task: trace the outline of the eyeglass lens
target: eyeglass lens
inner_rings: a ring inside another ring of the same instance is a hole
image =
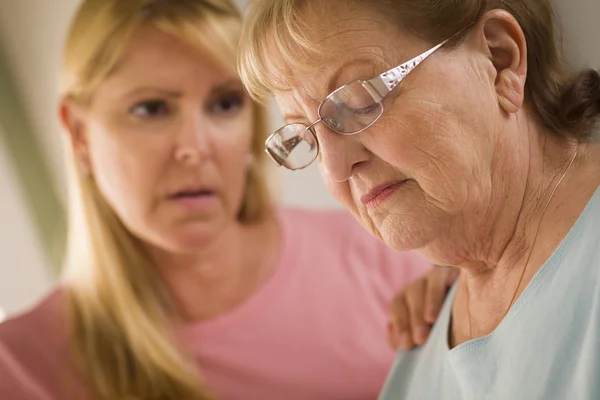
[[[376,102],[370,92],[366,89],[361,81],[355,81],[338,89],[325,99],[319,109],[319,115],[324,123],[335,132],[346,135],[355,134],[369,127],[382,114],[383,110],[381,103]],[[280,129],[267,141],[267,148],[270,154],[286,167],[290,169],[300,169],[306,167],[316,159],[318,151],[318,144],[312,131],[302,124],[291,124]]]

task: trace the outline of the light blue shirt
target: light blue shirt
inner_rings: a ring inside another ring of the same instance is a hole
[[[417,399],[432,400],[464,400],[479,399],[502,400],[600,400],[600,187],[569,233],[551,257],[537,273],[497,328],[487,336],[466,342],[450,350],[447,341],[452,304],[456,288],[452,289],[429,339],[424,347],[410,352],[400,352],[379,400]]]

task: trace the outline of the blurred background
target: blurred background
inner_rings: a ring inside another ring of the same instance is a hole
[[[79,0],[0,0],[0,319],[29,307],[49,290],[58,270],[64,229],[63,208],[66,197],[62,160],[63,135],[57,119],[57,81],[61,48],[71,16],[78,4]],[[600,0],[553,0],[563,31],[563,46],[572,66],[600,68],[600,23]],[[325,189],[314,166],[301,172],[279,172],[282,184],[282,201],[286,204],[315,208],[339,207]],[[278,125],[282,120],[273,106],[273,125]],[[246,0],[236,0],[241,8]]]

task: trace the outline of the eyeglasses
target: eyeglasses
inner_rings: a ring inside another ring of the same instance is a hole
[[[337,89],[327,96],[318,109],[319,119],[309,125],[298,123],[288,124],[275,131],[265,142],[265,152],[279,165],[291,170],[296,170],[306,168],[317,158],[319,151],[319,145],[314,126],[322,121],[328,128],[342,135],[354,135],[367,129],[375,123],[384,112],[382,101],[407,75],[429,56],[446,43],[449,39],[414,58],[369,80],[356,80]]]

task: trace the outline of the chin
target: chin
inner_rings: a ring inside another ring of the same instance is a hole
[[[207,248],[219,238],[226,229],[226,222],[221,218],[181,221],[175,223],[163,224],[152,229],[152,234],[145,237],[144,240],[150,243],[155,247],[163,251],[175,254],[187,254],[198,253]]]
[[[404,251],[417,250],[426,246],[430,243],[439,235],[440,225],[440,218],[435,218],[423,207],[423,203],[418,202],[408,202],[401,195],[376,210],[370,210],[367,214],[376,236],[377,236],[392,249],[399,251]]]
[[[214,243],[224,230],[224,227],[211,224],[200,225],[199,223],[195,226],[191,226],[181,227],[174,232],[171,232],[165,240],[173,251],[179,253],[197,253],[208,247],[213,243]]]
[[[199,252],[203,249],[208,247],[211,241],[207,239],[197,238],[187,238],[183,239],[179,238],[174,239],[170,238],[161,243],[159,247],[164,251],[171,254],[176,255],[188,255],[195,254]]]
[[[398,251],[404,251],[417,250],[426,246],[431,240],[431,235],[423,227],[405,220],[403,221],[395,221],[391,215],[380,227],[378,227],[382,240],[391,248]]]

